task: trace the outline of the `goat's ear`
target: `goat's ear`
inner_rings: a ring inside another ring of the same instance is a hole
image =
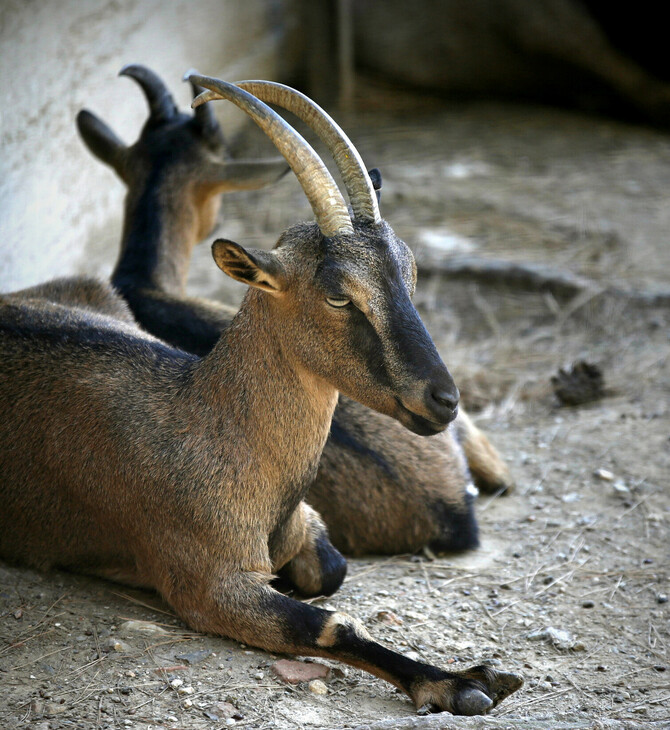
[[[126,146],[105,123],[96,116],[86,110],[81,110],[76,117],[77,128],[84,142],[93,155],[114,169],[120,177],[124,179],[124,169]]]
[[[216,188],[218,192],[225,192],[239,190],[253,190],[262,188],[275,182],[285,175],[290,169],[283,157],[278,158],[251,160],[234,160],[206,165],[202,171],[201,176],[205,185]]]
[[[272,293],[277,293],[283,290],[285,286],[285,274],[282,264],[273,253],[255,249],[247,250],[233,241],[222,239],[217,239],[212,246],[214,260],[221,270],[232,278],[241,282]]]

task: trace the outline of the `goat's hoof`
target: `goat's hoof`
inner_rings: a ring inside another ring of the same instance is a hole
[[[503,700],[517,690],[523,685],[523,680],[520,676],[513,673],[499,671],[486,667],[478,667],[477,669],[482,669],[486,670],[487,677],[486,681],[487,687],[487,693],[493,701],[494,706]]]
[[[478,666],[461,673],[455,674],[445,672],[442,679],[425,681],[417,686],[413,696],[420,712],[435,712],[448,711],[456,715],[483,715],[523,685],[523,679],[515,674],[497,671],[487,666]]]
[[[487,666],[479,666],[466,671],[462,676],[462,685],[456,691],[453,703],[453,713],[461,715],[477,715],[486,713],[523,685],[523,679],[516,674],[498,671]]]
[[[493,701],[485,693],[478,689],[472,688],[466,688],[457,694],[455,701],[455,714],[468,716],[484,714],[494,705]]]

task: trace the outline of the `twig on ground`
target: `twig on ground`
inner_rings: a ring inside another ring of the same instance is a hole
[[[70,647],[66,646],[67,647],[62,647],[35,658],[23,664],[14,666],[10,668],[10,671],[15,671],[26,667],[34,664],[49,656],[62,652],[68,649]]]
[[[109,591],[114,595],[153,611],[177,618],[176,617],[176,614],[171,611],[163,609],[155,605],[147,603],[131,596],[130,595],[115,591]]]

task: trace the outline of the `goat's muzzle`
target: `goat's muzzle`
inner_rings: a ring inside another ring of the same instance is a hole
[[[412,394],[396,398],[399,412],[397,416],[398,420],[409,429],[419,435],[433,435],[442,431],[455,419],[458,413],[459,392],[450,376],[446,375],[438,380],[430,382],[418,391]]]

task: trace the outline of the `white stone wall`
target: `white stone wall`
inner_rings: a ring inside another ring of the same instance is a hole
[[[293,63],[297,24],[296,0],[0,0],[0,292],[14,290],[58,276],[76,273],[93,273],[106,276],[114,262],[119,240],[124,189],[114,175],[87,152],[76,133],[75,114],[84,106],[103,118],[127,142],[133,142],[146,116],[146,104],[134,81],[116,76],[123,64],[142,63],[156,71],[173,91],[180,106],[190,103],[189,86],[180,81],[186,68],[228,79],[285,77]],[[241,114],[224,103],[216,106],[228,130],[244,122]]]

